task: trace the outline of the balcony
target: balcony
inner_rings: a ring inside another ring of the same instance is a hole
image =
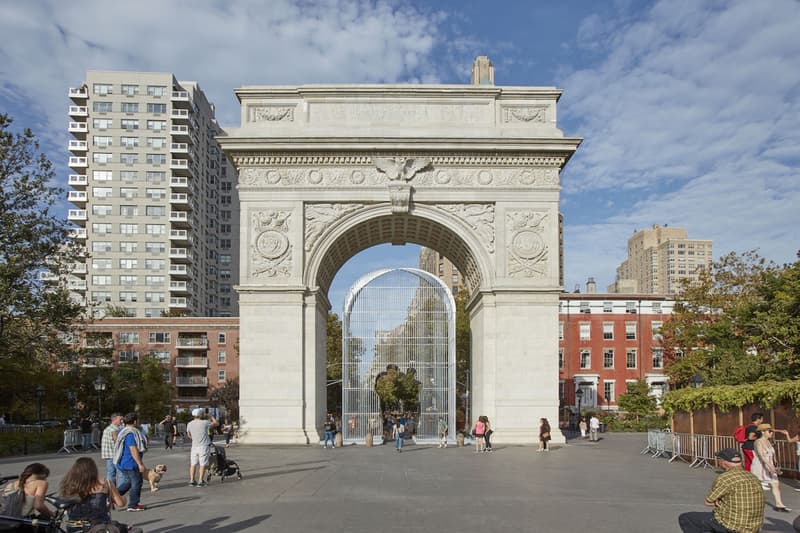
[[[170,265],[169,272],[170,276],[176,278],[185,278],[189,277],[189,271],[187,265],[180,264],[178,265]]]
[[[189,121],[189,109],[177,109],[173,108],[170,117],[174,120],[184,120]]]
[[[170,281],[169,288],[170,292],[177,293],[181,293],[188,292],[188,283],[185,281]]]
[[[179,142],[175,143],[175,142],[170,144],[170,151],[173,153],[184,153],[188,154],[189,150],[188,143],[181,143]]]
[[[84,280],[70,280],[67,284],[67,288],[71,291],[82,292],[87,290],[87,282]]]
[[[69,115],[72,117],[88,117],[88,110],[87,106],[69,106]]]
[[[178,376],[176,379],[176,386],[199,386],[206,387],[208,383],[207,377],[203,376],[197,376],[185,377]]]
[[[85,276],[88,271],[86,263],[74,263],[70,271],[74,275],[79,276]]]
[[[86,140],[70,140],[68,143],[68,151],[75,153],[82,153],[88,151],[88,146]]]
[[[85,86],[80,88],[69,88],[69,92],[68,95],[70,99],[75,100],[84,100],[88,98],[88,90]]]
[[[183,190],[188,191],[189,187],[189,178],[185,177],[172,176],[170,179],[170,185],[172,189],[179,190]]]
[[[67,196],[68,201],[81,207],[85,206],[87,199],[87,191],[68,191],[68,198]]]
[[[85,188],[88,183],[88,179],[86,175],[76,174],[70,174],[68,177],[68,185],[69,185],[75,188]]]
[[[188,159],[171,159],[170,164],[170,169],[176,172],[183,174],[188,174],[190,168]]]
[[[189,195],[185,193],[170,193],[170,204],[173,209],[187,209],[191,207],[190,202]]]
[[[204,336],[200,337],[182,336],[179,335],[176,341],[176,348],[181,349],[191,349],[195,350],[200,349],[208,349],[208,339]]]
[[[178,242],[191,243],[192,241],[191,237],[188,234],[188,230],[170,230],[170,240]]]
[[[185,140],[190,140],[190,131],[188,125],[178,125],[172,124],[170,130],[170,134],[174,137]]]
[[[77,135],[83,137],[88,131],[88,127],[87,123],[83,122],[69,122],[68,129],[69,132]]]
[[[39,280],[45,282],[59,282],[59,276],[51,272],[47,271],[39,271]]]
[[[188,306],[188,299],[185,297],[171,297],[169,303],[169,308],[182,309],[186,309]]]
[[[171,260],[184,261],[188,261],[190,258],[189,253],[187,248],[170,248],[169,253],[169,257]]]
[[[87,219],[87,211],[83,209],[72,209],[68,211],[68,217],[67,217],[69,221],[78,222],[85,222]]]
[[[169,215],[169,221],[177,226],[186,227],[190,227],[189,220],[189,216],[188,212],[182,211],[171,211]]]
[[[175,366],[179,368],[208,368],[208,358],[204,357],[193,357],[177,357],[176,359]]]
[[[68,162],[68,166],[74,169],[81,168],[88,168],[88,161],[87,157],[70,156]]]
[[[171,98],[171,102],[186,102],[186,103],[190,102],[189,97],[189,91],[172,91]]]
[[[86,228],[69,228],[69,234],[70,238],[78,240],[85,240],[87,237],[87,232]]]

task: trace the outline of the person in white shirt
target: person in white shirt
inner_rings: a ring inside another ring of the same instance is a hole
[[[600,422],[596,415],[593,414],[590,420],[590,441],[594,442],[598,441],[598,434],[600,426]]]
[[[186,432],[187,437],[191,439],[192,443],[190,454],[190,468],[189,473],[190,475],[189,486],[206,486],[205,473],[207,467],[209,463],[211,440],[209,435],[211,428],[219,426],[217,421],[211,414],[208,421],[202,418],[203,410],[198,408],[191,411],[194,419],[187,424]],[[195,471],[199,464],[199,472],[198,481],[195,481]]]

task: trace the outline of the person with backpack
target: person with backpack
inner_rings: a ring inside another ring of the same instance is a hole
[[[751,423],[746,426],[738,426],[734,432],[734,437],[736,441],[740,446],[744,460],[743,466],[745,471],[750,471],[754,455],[754,447],[755,441],[761,436],[757,428],[764,420],[764,413],[760,412],[756,412],[751,415]]]
[[[324,448],[327,449],[328,447],[328,440],[331,444],[331,449],[335,448],[334,432],[335,430],[335,422],[332,414],[328,413],[323,426],[324,432]]]

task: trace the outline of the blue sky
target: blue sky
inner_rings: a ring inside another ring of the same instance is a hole
[[[568,135],[586,139],[562,175],[562,210],[566,217],[565,284],[568,290],[594,276],[602,289],[614,280],[614,269],[624,257],[629,235],[654,223],[686,226],[691,238],[714,239],[715,255],[758,248],[763,256],[781,263],[793,260],[800,246],[800,38],[800,2],[795,0],[539,1],[502,2],[476,1],[242,1],[138,0],[134,5],[90,0],[79,1],[0,1],[0,109],[39,134],[63,184],[67,175],[67,87],[79,85],[87,69],[166,71],[181,79],[197,80],[215,104],[222,126],[237,126],[238,108],[232,90],[239,85],[325,83],[468,83],[471,60],[483,53],[495,62],[497,85],[555,85],[565,90],[559,105],[559,127]],[[416,265],[417,248],[383,246],[360,253],[341,269],[329,294],[337,311],[348,285],[371,268]]]

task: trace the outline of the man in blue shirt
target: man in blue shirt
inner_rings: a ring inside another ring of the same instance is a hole
[[[124,418],[125,426],[117,435],[114,452],[114,460],[119,478],[117,488],[122,496],[130,490],[127,511],[131,512],[142,511],[147,508],[139,504],[144,473],[146,468],[141,457],[146,450],[146,440],[137,428],[138,422],[138,413],[128,413]]]

